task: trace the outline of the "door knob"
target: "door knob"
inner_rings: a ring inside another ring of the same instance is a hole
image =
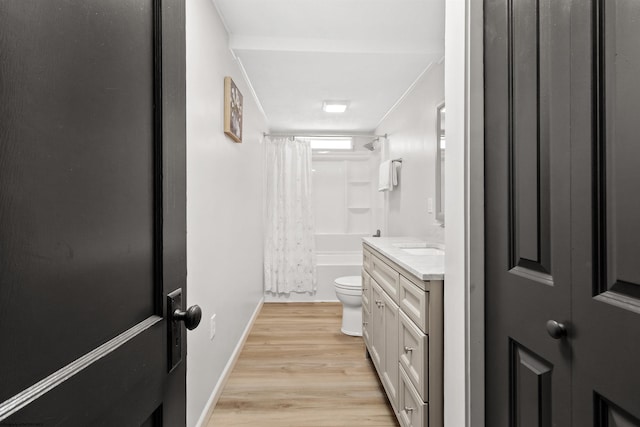
[[[564,324],[558,322],[554,320],[549,320],[546,324],[546,328],[548,333],[551,337],[555,339],[559,339],[567,335],[567,330]]]
[[[202,312],[201,308],[197,305],[193,305],[185,311],[179,310],[181,309],[176,309],[173,313],[172,319],[176,321],[184,321],[185,326],[188,330],[192,330],[196,328],[199,324],[201,320],[202,316]]]
[[[199,325],[202,315],[202,311],[200,307],[196,305],[189,307],[186,311],[182,311],[182,289],[178,288],[167,295],[167,313],[166,311],[168,337],[167,342],[169,349],[169,359],[168,372],[172,371],[181,361],[184,348],[182,338],[183,332],[179,322],[183,321],[187,329],[191,330]]]

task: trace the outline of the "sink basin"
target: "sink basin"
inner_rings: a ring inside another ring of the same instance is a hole
[[[401,248],[403,252],[405,252],[412,255],[443,255],[445,254],[444,250],[440,249],[436,247],[422,247],[418,248]]]
[[[442,245],[424,242],[404,242],[402,243],[394,243],[393,246],[399,248],[404,252],[408,254],[415,255],[445,255],[444,248]]]
[[[399,243],[394,243],[392,244],[394,247],[403,248],[401,249],[408,248],[417,248],[436,247],[433,245],[431,245],[425,242],[403,242]]]

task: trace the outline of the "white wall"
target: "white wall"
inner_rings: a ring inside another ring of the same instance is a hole
[[[444,396],[445,427],[484,426],[484,229],[483,88],[483,33],[482,2],[474,0],[446,0],[445,60],[446,64],[445,85],[447,120],[446,189],[446,244],[444,314],[445,335]]]
[[[254,101],[240,69],[227,47],[227,34],[211,0],[189,0],[186,5],[187,117],[187,222],[188,304],[199,304],[204,312],[201,327],[188,333],[187,384],[187,426],[194,426],[200,417],[251,317],[262,298],[262,148],[260,144],[261,133],[266,129],[265,119]],[[244,97],[244,143],[237,144],[223,134],[223,81],[225,76],[231,76]],[[209,340],[209,319],[214,312],[217,316],[217,332],[213,341]]]
[[[435,199],[437,136],[437,117],[436,108],[444,99],[444,63],[438,63],[431,66],[421,77],[403,99],[385,118],[376,130],[376,134],[388,134],[388,141],[383,145],[382,160],[402,158],[403,162],[399,174],[399,186],[391,192],[386,192],[379,199],[385,206],[383,215],[377,217],[378,226],[382,231],[383,236],[414,236],[440,242],[444,241],[444,231],[435,221]],[[434,206],[433,213],[428,213],[427,198],[432,198]],[[375,179],[377,187],[377,170]]]

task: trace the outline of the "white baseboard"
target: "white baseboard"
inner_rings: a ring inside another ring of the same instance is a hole
[[[241,337],[234,350],[209,398],[201,415],[195,426],[198,427],[205,427],[212,414],[215,407],[230,376],[253,326],[258,315],[265,301],[264,302],[264,296],[258,303]]]
[[[276,303],[337,303],[340,301],[337,299],[320,299],[298,300],[282,300],[272,299],[268,299],[264,301],[265,304]]]

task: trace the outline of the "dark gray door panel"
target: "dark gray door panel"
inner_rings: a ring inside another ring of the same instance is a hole
[[[169,374],[167,363],[167,317],[165,297],[172,290],[186,286],[184,11],[183,0],[9,0],[0,2],[0,332],[4,338],[0,358],[0,424],[73,425],[183,425],[185,421],[185,363]]]
[[[570,391],[571,348],[567,337],[556,340],[549,336],[546,325],[550,319],[567,325],[570,321],[570,197],[569,67],[568,46],[569,18],[567,1],[531,0],[519,1],[485,0],[485,120],[486,352],[486,424],[492,426],[568,426],[571,422]]]

